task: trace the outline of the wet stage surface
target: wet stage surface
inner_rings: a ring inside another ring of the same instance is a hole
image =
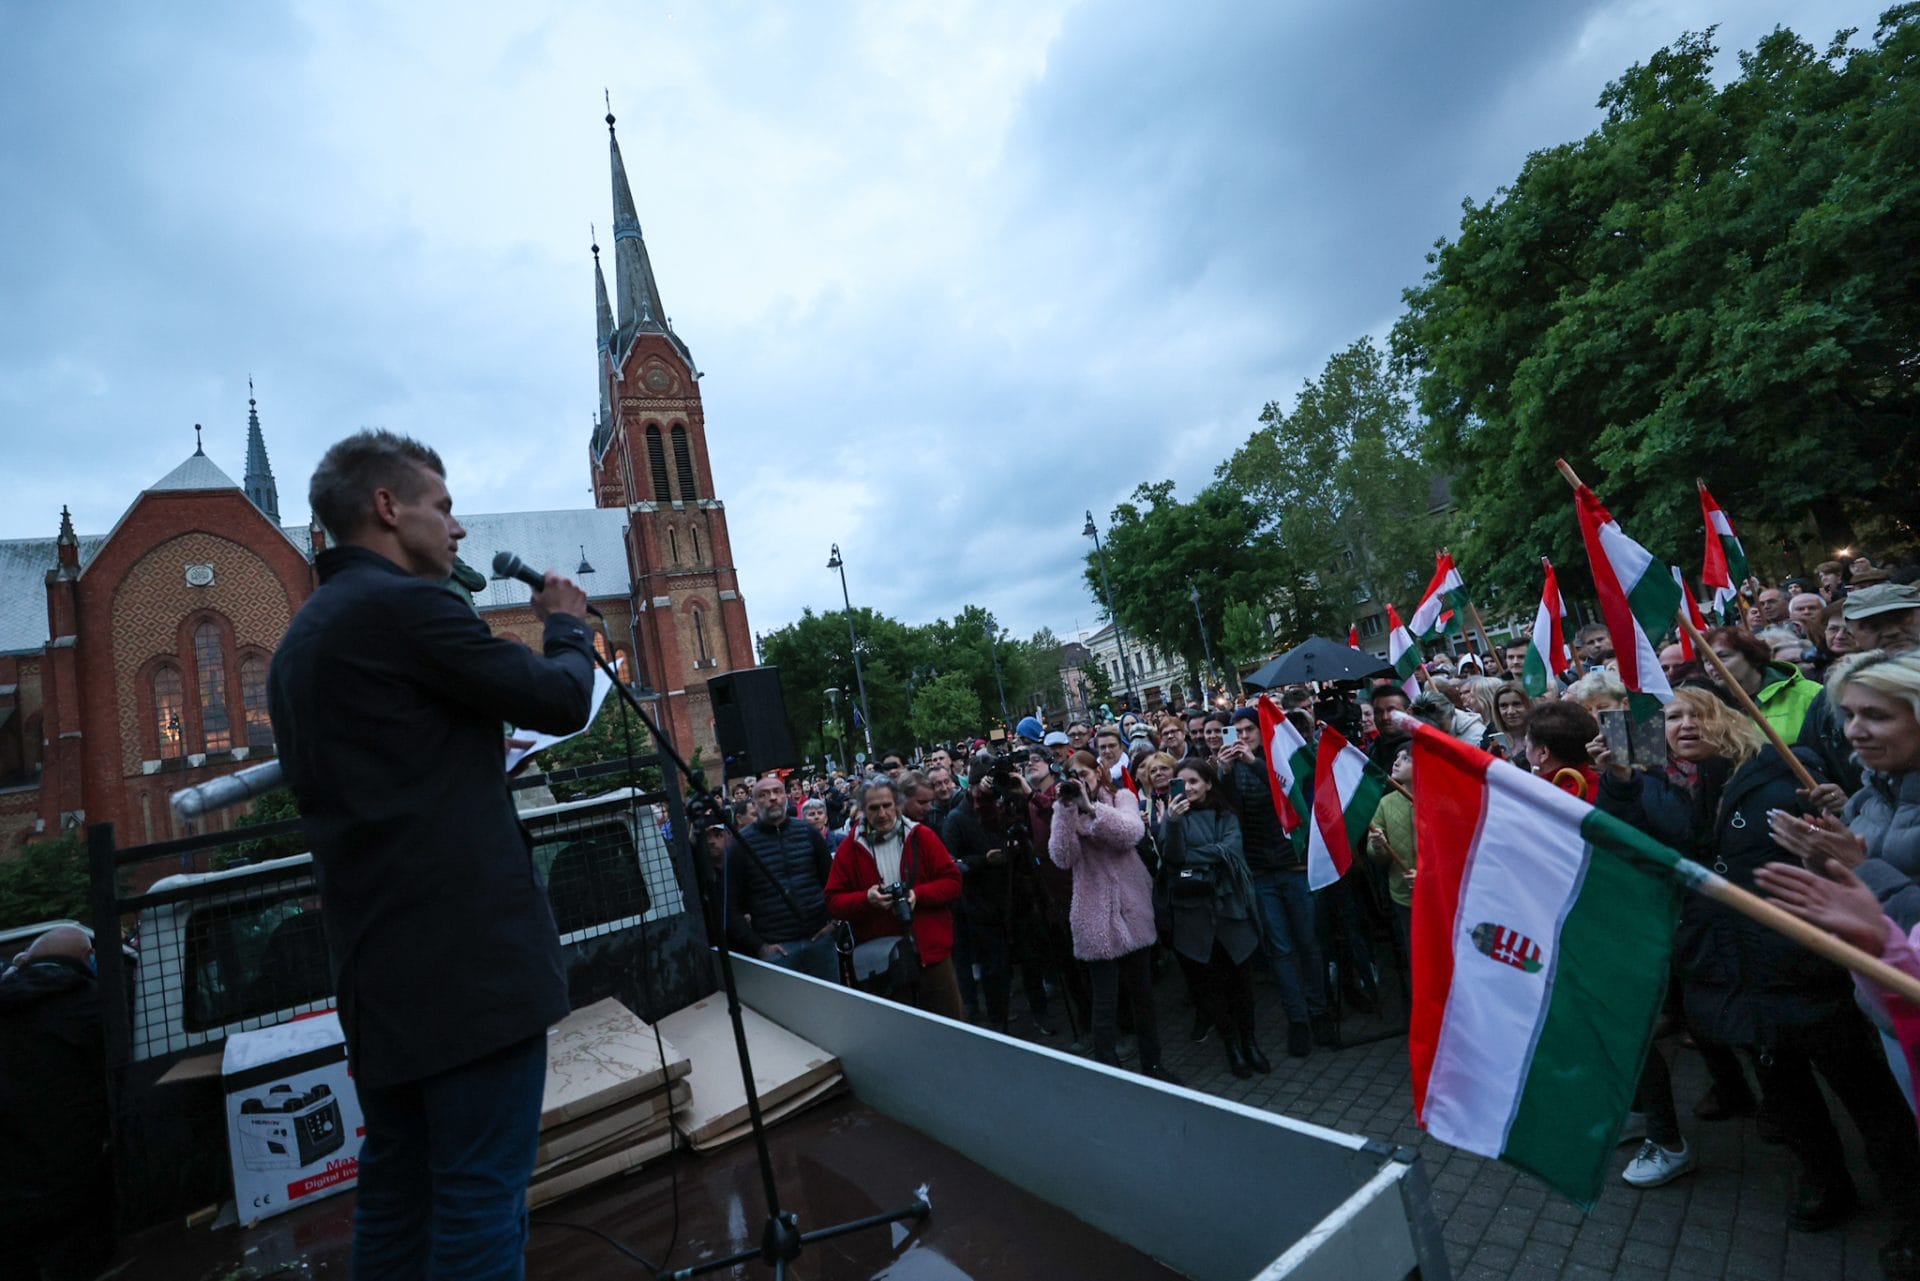
[[[809,1245],[787,1274],[797,1281],[1018,1281],[1086,1277],[1114,1281],[1173,1281],[1181,1275],[995,1176],[982,1166],[843,1095],[772,1128],[769,1133],[783,1208],[798,1215],[802,1232],[904,1207],[926,1183],[934,1211],[926,1220],[888,1225]],[[746,1141],[707,1155],[684,1154],[544,1207],[534,1214],[526,1272],[531,1279],[650,1277],[653,1272],[574,1224],[598,1229],[656,1265],[674,1233],[670,1170],[678,1174],[679,1225],[669,1266],[684,1267],[758,1245],[766,1212],[752,1143]],[[157,1229],[128,1240],[113,1276],[160,1281],[256,1281],[271,1277],[348,1277],[352,1193],[243,1229]],[[772,1269],[754,1261],[718,1276],[771,1277]]]

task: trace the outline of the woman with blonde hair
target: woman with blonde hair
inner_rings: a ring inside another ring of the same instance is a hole
[[[1855,1005],[1847,973],[1756,921],[1697,893],[1683,899],[1674,945],[1674,966],[1687,1022],[1698,1042],[1749,1049],[1764,1096],[1802,1170],[1788,1221],[1798,1230],[1817,1231],[1841,1223],[1857,1204],[1841,1143],[1814,1077],[1815,1069],[1852,1116],[1881,1190],[1900,1204],[1906,1222],[1920,1219],[1920,1138],[1870,1027]],[[1599,807],[1705,865],[1740,888],[1754,889],[1756,870],[1777,856],[1768,816],[1808,812],[1795,775],[1754,723],[1705,689],[1682,687],[1664,710],[1670,768],[1665,775],[1633,770],[1616,761],[1597,738],[1592,753],[1603,770]],[[1650,1054],[1637,1102],[1648,1115],[1648,1136],[1622,1177],[1636,1187],[1655,1187],[1693,1168],[1694,1156],[1679,1134],[1663,1058]]]

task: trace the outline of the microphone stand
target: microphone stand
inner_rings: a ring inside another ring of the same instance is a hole
[[[730,950],[724,936],[725,918],[722,914],[718,951],[721,975],[748,1108],[749,1122],[768,1212],[759,1247],[678,1269],[660,1269],[655,1276],[662,1281],[681,1281],[757,1259],[771,1266],[776,1281],[784,1281],[789,1263],[798,1258],[807,1244],[909,1219],[925,1220],[932,1208],[924,1186],[905,1208],[802,1233],[795,1213],[783,1210],[754,1076]],[[690,767],[607,659],[590,646],[594,659],[628,707],[652,735],[660,753],[685,782],[691,856],[703,914],[713,921],[711,874],[704,848],[706,832],[717,825],[725,830],[771,883],[785,891],[707,792],[703,773]]]

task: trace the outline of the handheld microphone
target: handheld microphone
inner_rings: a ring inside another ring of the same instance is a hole
[[[502,577],[512,578],[527,584],[535,593],[545,588],[544,576],[530,567],[515,554],[505,551],[497,551],[493,559],[492,567],[495,574]],[[604,614],[589,603],[586,611],[595,617],[604,619]]]
[[[171,807],[181,819],[191,819],[253,799],[280,786],[284,780],[282,762],[274,760],[225,775],[173,792],[170,798]]]

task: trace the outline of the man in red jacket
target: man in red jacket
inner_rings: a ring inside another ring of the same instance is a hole
[[[952,955],[953,935],[952,905],[959,899],[962,887],[960,871],[935,831],[902,815],[895,785],[883,776],[866,785],[862,798],[863,825],[843,840],[833,858],[826,887],[828,913],[850,923],[857,943],[901,934],[901,925],[883,885],[902,884],[913,911],[912,935],[922,967],[915,997],[918,1008],[958,1020],[965,1020]]]

